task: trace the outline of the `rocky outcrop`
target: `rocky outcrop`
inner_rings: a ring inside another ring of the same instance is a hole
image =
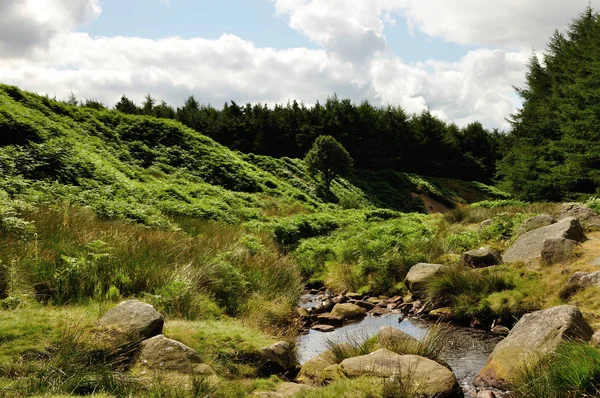
[[[569,217],[573,217],[579,219],[584,228],[588,231],[594,231],[600,229],[600,214],[586,206],[581,204],[575,203],[565,203],[560,206],[558,218],[561,219]]]
[[[548,214],[541,214],[528,219],[522,222],[515,234],[517,237],[522,235],[533,230],[541,228],[546,226],[551,225],[556,222],[556,219],[552,216]]]
[[[507,250],[503,256],[504,263],[519,262],[530,262],[535,260],[544,258],[552,260],[553,256],[552,251],[558,247],[561,249],[560,259],[566,256],[564,249],[570,245],[561,241],[556,241],[556,239],[570,240],[576,242],[583,242],[586,238],[582,225],[577,218],[568,217],[554,224],[531,231],[519,237],[513,245]],[[546,243],[547,239],[551,241]]]
[[[505,339],[499,342],[489,357],[485,365],[474,380],[475,387],[489,387],[507,389],[524,364],[528,363],[545,354],[552,352],[563,340],[575,340],[590,341],[593,331],[583,318],[582,314],[577,307],[565,305],[551,308],[524,315],[513,328]]]
[[[314,389],[314,387],[307,385],[288,382],[281,382],[277,387],[275,391],[262,391],[256,392],[252,394],[253,397],[272,398],[282,398],[291,397],[300,392],[304,390]]]
[[[349,303],[342,304],[336,304],[333,308],[331,312],[332,315],[341,317],[345,320],[350,320],[361,319],[366,316],[366,311],[362,308],[357,305]]]
[[[476,268],[480,268],[492,266],[497,265],[502,263],[502,259],[499,252],[495,250],[488,248],[484,247],[464,252],[460,259],[461,264],[467,265]]]
[[[432,277],[440,273],[444,265],[436,264],[419,263],[411,267],[404,281],[405,284],[414,297],[418,297],[423,296],[427,287],[427,280]]]
[[[360,377],[365,376],[385,378],[393,378],[405,384],[410,384],[419,395],[441,397],[457,397],[462,396],[455,376],[450,370],[436,362],[426,358],[414,355],[400,355],[386,349],[380,349],[370,354],[346,359],[338,366],[340,373],[347,377]]]
[[[295,369],[298,365],[294,344],[287,341],[280,341],[258,350],[257,355],[260,363],[260,367],[262,370],[266,370],[270,373],[281,373]]]
[[[132,373],[137,376],[142,380],[151,380],[157,375],[167,382],[173,382],[173,386],[181,383],[186,384],[190,387],[191,383],[190,376],[203,376],[208,377],[215,376],[215,373],[211,367],[203,362],[196,351],[177,341],[168,338],[164,335],[160,334],[142,342],[140,352],[137,359],[132,368]]]
[[[147,339],[162,333],[164,322],[163,316],[150,305],[136,300],[130,300],[121,303],[107,311],[104,315],[98,322],[98,327],[110,329],[137,339]]]

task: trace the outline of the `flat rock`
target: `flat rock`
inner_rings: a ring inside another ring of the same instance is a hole
[[[255,397],[272,398],[282,398],[291,397],[300,392],[306,390],[313,389],[315,387],[304,384],[300,384],[288,382],[283,382],[278,385],[276,391],[263,391],[255,392],[251,395]]]
[[[600,214],[586,206],[578,203],[565,203],[560,206],[558,218],[561,219],[569,217],[573,217],[579,219],[584,228],[588,231],[591,231],[600,229]]]
[[[261,369],[265,370],[269,370],[270,373],[276,373],[283,372],[294,369],[298,366],[294,345],[287,341],[280,341],[260,349],[256,352],[261,363]]]
[[[533,230],[541,228],[552,224],[556,222],[556,219],[552,215],[546,214],[541,214],[528,219],[523,221],[515,234],[517,237],[522,235]]]
[[[342,304],[336,304],[333,308],[331,312],[332,315],[340,316],[345,320],[350,320],[361,319],[366,316],[366,311],[362,308],[355,304],[347,303]]]
[[[330,314],[332,313],[328,313],[326,314],[322,314],[318,315],[316,321],[318,324],[325,325],[339,326],[343,324],[344,320],[344,318],[340,316],[334,315]]]
[[[462,396],[455,376],[451,371],[438,363],[426,358],[414,355],[400,355],[384,348],[370,354],[346,359],[339,366],[340,372],[350,378],[365,376],[400,379],[404,383],[410,383],[418,394],[427,396],[444,397],[457,397]]]
[[[404,283],[412,294],[413,297],[419,297],[423,295],[427,287],[427,280],[436,275],[443,269],[443,265],[437,264],[419,263],[411,267],[405,279]]]
[[[106,312],[98,322],[98,327],[114,330],[124,334],[129,335],[135,338],[147,339],[162,333],[164,323],[164,319],[162,315],[154,309],[152,305],[135,300],[129,300],[120,303]]]
[[[360,300],[365,296],[363,295],[358,293],[352,292],[348,292],[350,293],[346,293],[345,296],[349,299]]]
[[[479,268],[492,266],[497,265],[502,263],[502,259],[499,252],[485,247],[480,248],[468,251],[462,254],[460,261],[461,263],[475,268]]]
[[[561,342],[567,340],[576,340],[589,341],[594,333],[585,320],[577,307],[565,305],[543,310],[524,315],[514,327],[506,338],[497,344],[484,366],[475,379],[474,383],[476,387],[507,389],[525,363],[529,363],[532,359],[554,351]]]
[[[369,312],[371,315],[376,316],[382,316],[387,314],[388,312],[389,314],[389,310],[386,309],[378,306]]]
[[[577,218],[567,217],[554,224],[528,232],[518,238],[512,246],[507,250],[503,256],[504,263],[519,262],[529,262],[537,259],[541,259],[544,248],[544,244],[547,239],[566,239],[578,242],[583,242],[586,238],[582,225]]]
[[[359,300],[354,303],[360,307],[363,308],[368,311],[373,309],[376,305],[367,301]]]
[[[316,324],[311,327],[311,329],[317,331],[326,333],[335,331],[335,327],[331,325]]]

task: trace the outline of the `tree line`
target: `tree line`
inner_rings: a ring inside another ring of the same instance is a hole
[[[148,94],[140,106],[124,95],[114,108],[122,113],[174,119],[232,149],[243,152],[279,157],[304,158],[318,136],[332,136],[343,145],[352,157],[356,168],[376,170],[391,169],[424,175],[490,182],[496,173],[496,163],[502,156],[504,136],[496,130],[490,132],[477,122],[461,128],[454,124],[448,124],[427,111],[417,114],[409,114],[400,107],[390,105],[382,107],[373,105],[366,101],[357,104],[348,99],[341,99],[334,95],[330,97],[322,104],[317,102],[313,107],[294,101],[269,107],[265,104],[247,104],[242,106],[233,101],[225,103],[221,109],[200,103],[194,96],[190,96],[181,107],[175,108],[163,101],[159,102]],[[80,105],[95,108],[103,108],[103,104],[93,100],[87,100]],[[76,104],[77,100],[73,96],[69,101]]]

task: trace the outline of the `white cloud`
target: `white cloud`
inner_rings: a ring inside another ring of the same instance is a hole
[[[96,37],[74,32],[76,26],[96,18],[100,12],[98,0],[19,0],[10,3],[0,0],[0,81],[66,99],[71,91],[83,98],[96,98],[112,106],[123,93],[140,102],[147,92],[174,105],[181,104],[189,94],[194,94],[200,101],[218,106],[226,101],[276,103],[297,99],[309,104],[335,93],[358,101],[366,99],[379,104],[399,104],[412,113],[428,109],[446,120],[464,124],[478,119],[489,127],[507,127],[505,119],[520,104],[511,86],[523,83],[530,48],[536,44],[531,40],[547,40],[553,27],[564,25],[586,5],[562,4],[563,10],[557,8],[558,0],[521,2],[516,0],[499,0],[493,4],[476,0],[428,0],[274,0],[275,10],[289,20],[289,25],[320,46],[318,50],[299,48],[280,50],[256,47],[253,43],[231,35],[224,35],[217,40],[169,38],[157,40],[129,37]],[[451,63],[436,59],[414,65],[406,64],[390,50],[386,40],[385,27],[405,16],[414,28],[444,39],[466,44],[493,44],[492,49],[482,48],[468,52],[460,61]]]
[[[101,12],[98,0],[2,0],[0,4],[0,57],[4,58],[29,54],[32,49],[47,46],[56,35],[72,29],[78,25],[95,19]]]

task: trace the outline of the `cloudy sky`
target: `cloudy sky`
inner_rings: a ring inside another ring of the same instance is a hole
[[[366,99],[376,104],[397,104],[411,113],[429,109],[439,117],[462,125],[478,119],[487,127],[507,128],[505,118],[520,105],[512,87],[523,85],[527,61],[532,51],[542,52],[554,29],[563,30],[589,4],[600,9],[599,0],[369,0],[0,0],[0,82],[64,99],[72,92],[80,98],[94,98],[112,106],[123,93],[139,102],[147,93],[178,107],[191,93],[202,102],[218,106],[229,100],[238,102],[285,103],[289,98],[312,104],[334,93],[358,101]]]

